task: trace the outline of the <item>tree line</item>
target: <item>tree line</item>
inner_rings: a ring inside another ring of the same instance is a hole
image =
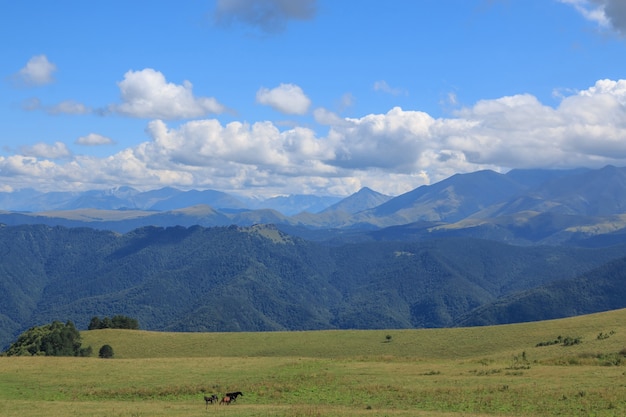
[[[95,316],[91,319],[87,330],[110,329],[124,329],[139,330],[139,325],[138,320],[133,318],[121,315],[116,315],[111,318],[107,317],[100,319],[99,317]]]

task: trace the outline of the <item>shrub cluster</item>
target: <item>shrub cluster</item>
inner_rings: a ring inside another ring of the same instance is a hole
[[[606,333],[600,332],[597,337],[598,340],[603,340],[607,339],[611,336],[615,334],[615,332],[616,331],[612,330],[608,333]]]
[[[564,346],[571,346],[576,345],[582,343],[582,339],[579,337],[571,337],[569,336],[563,337],[559,335],[555,340],[546,341],[542,342],[536,344],[536,347],[555,345],[560,344]]]

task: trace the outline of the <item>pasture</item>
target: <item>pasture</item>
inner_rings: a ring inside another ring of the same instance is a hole
[[[240,417],[397,416],[449,417],[520,416],[626,416],[626,309],[575,318],[501,326],[449,329],[285,332],[251,333],[166,333],[124,330],[102,330],[82,332],[83,344],[92,346],[96,354],[89,358],[45,357],[0,357],[0,416],[129,416],[201,416],[214,415]],[[231,405],[205,404],[204,395],[221,395],[230,391],[242,391],[244,395]],[[113,359],[96,358],[98,350],[104,344],[112,345],[115,355]],[[567,346],[562,343],[565,339],[578,341]]]

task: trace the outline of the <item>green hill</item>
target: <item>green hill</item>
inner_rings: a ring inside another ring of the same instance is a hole
[[[568,353],[594,349],[600,345],[608,351],[618,351],[626,346],[626,308],[605,312],[561,319],[504,325],[460,328],[417,329],[353,330],[334,330],[283,332],[213,332],[191,333],[106,329],[81,332],[83,344],[98,347],[107,343],[114,347],[117,358],[135,359],[140,358],[229,357],[285,357],[350,358],[387,355],[397,357],[437,359],[456,359],[508,355],[514,352],[532,349],[539,343],[561,336],[581,337],[585,344],[566,351]],[[545,349],[533,350],[533,357],[556,359],[565,352],[556,345]],[[614,331],[615,336],[604,340],[597,340],[598,333]]]

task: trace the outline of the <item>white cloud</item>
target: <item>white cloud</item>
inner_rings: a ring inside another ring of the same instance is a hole
[[[28,86],[36,86],[48,84],[54,81],[53,74],[56,70],[56,65],[48,61],[46,55],[38,55],[32,57],[27,63],[16,75],[19,82]]]
[[[622,105],[626,105],[626,80],[620,80],[616,81],[607,79],[597,81],[595,85],[586,90],[579,92],[579,95],[587,97],[600,96],[610,96],[615,98]]]
[[[311,103],[310,99],[305,95],[303,91],[299,86],[292,84],[285,84],[281,83],[279,86],[270,90],[264,87],[260,88],[256,95],[256,101],[261,104],[270,106],[281,113],[288,114],[306,114]]]
[[[66,114],[75,115],[88,114],[92,113],[92,110],[83,104],[72,100],[66,100],[52,106],[44,106],[39,98],[34,97],[24,101],[22,104],[22,109],[29,111],[36,111],[40,110],[52,115]]]
[[[194,97],[192,84],[186,80],[182,86],[167,82],[163,74],[153,69],[148,68],[140,71],[129,71],[124,75],[124,79],[118,83],[121,92],[122,104],[110,106],[110,110],[126,116],[142,118],[167,119],[175,119],[196,118],[225,111],[225,107],[214,98],[206,97]]]
[[[394,88],[389,85],[386,81],[382,80],[378,81],[376,81],[373,86],[374,91],[378,91],[382,92],[396,96],[401,95],[408,95],[408,92],[406,90],[399,88]]]
[[[147,153],[154,153],[166,158],[169,163],[198,167],[217,167],[230,164],[248,165],[253,167],[286,172],[296,170],[311,161],[328,157],[328,152],[310,129],[296,128],[282,132],[270,122],[260,122],[250,125],[245,123],[233,122],[223,126],[216,120],[190,121],[176,129],[170,129],[161,121],[154,121],[149,124],[147,131],[154,141],[145,148]]]
[[[318,108],[313,111],[313,115],[316,122],[321,125],[331,126],[334,125],[336,126],[349,123],[341,117],[335,113],[328,110],[324,108]]]
[[[266,33],[276,33],[284,31],[289,20],[308,20],[313,18],[316,13],[316,0],[218,0],[214,16],[217,24],[228,25],[236,21],[252,27],[257,28]]]
[[[92,113],[90,109],[83,104],[72,100],[67,100],[50,107],[46,108],[46,112],[53,115],[60,114],[69,114],[76,115]]]
[[[352,193],[365,186],[390,194],[406,192],[426,183],[438,181],[453,174],[486,169],[505,171],[511,168],[547,168],[598,167],[608,164],[626,166],[626,80],[600,80],[587,89],[565,95],[557,107],[545,105],[532,95],[522,94],[481,101],[459,110],[450,117],[435,118],[424,112],[403,110],[397,107],[383,114],[371,114],[358,118],[344,118],[322,108],[314,110],[314,117],[328,126],[328,133],[320,136],[310,129],[301,127],[282,128],[269,121],[253,123],[232,122],[225,124],[213,119],[194,120],[170,126],[163,120],[153,120],[147,126],[148,141],[105,158],[72,155],[62,143],[20,148],[21,155],[0,158],[0,176],[5,187],[20,188],[28,185],[38,187],[93,188],[107,183],[126,184],[145,189],[166,186],[219,189],[228,192],[248,190],[252,193]],[[84,142],[96,143],[101,140],[94,136]]]
[[[89,146],[108,145],[116,143],[112,139],[95,133],[91,133],[87,135],[77,138],[75,142],[76,144]]]
[[[31,146],[24,146],[20,147],[20,151],[24,156],[31,157],[48,159],[53,159],[66,158],[72,155],[71,153],[65,144],[61,142],[56,142],[52,145],[41,142]]]
[[[411,111],[407,112],[397,107],[384,114],[369,115],[359,119],[345,119],[347,123],[333,126],[329,134],[329,140],[334,144],[335,158],[330,163],[344,168],[361,169],[371,168],[392,169],[397,172],[410,172],[417,168],[416,164],[419,156],[430,138],[430,128],[435,120],[426,113]]]

